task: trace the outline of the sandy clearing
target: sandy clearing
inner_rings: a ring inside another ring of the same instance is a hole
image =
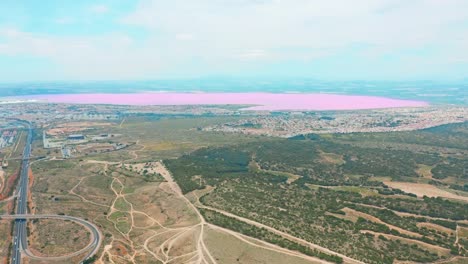
[[[3,189],[5,179],[4,176],[4,172],[0,167],[0,193]]]
[[[396,182],[386,181],[383,183],[391,187],[399,189],[405,192],[412,193],[419,197],[423,197],[424,195],[428,197],[441,197],[445,198],[461,200],[467,202],[468,202],[468,197],[460,196],[438,188],[435,186],[428,184],[418,183],[400,182]]]
[[[158,173],[163,176],[163,177],[167,182],[167,183],[174,193],[185,199],[188,204],[192,206],[197,213],[198,211],[187,199],[182,193],[181,189],[173,179],[169,172],[161,162],[156,162],[153,167],[154,171]],[[201,215],[198,216],[201,218]]]
[[[113,165],[118,165],[121,163],[119,162],[111,162],[107,161],[93,160],[86,160],[87,163],[98,164]]]

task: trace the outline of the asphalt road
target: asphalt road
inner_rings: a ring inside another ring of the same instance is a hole
[[[18,189],[18,200],[16,208],[16,214],[21,215],[27,214],[27,200],[29,180],[28,174],[29,168],[29,160],[30,156],[33,130],[29,125],[28,135],[23,153],[20,173],[20,177]],[[21,264],[21,249],[27,249],[27,242],[26,219],[16,219],[15,223],[13,239],[13,248],[11,264]]]
[[[0,215],[0,219],[20,219],[26,221],[26,219],[52,219],[67,220],[75,222],[81,225],[90,231],[92,236],[90,241],[87,246],[80,250],[65,256],[53,257],[42,257],[36,256],[30,252],[27,248],[22,248],[22,253],[26,256],[31,259],[44,260],[65,260],[71,257],[79,255],[84,253],[90,251],[84,259],[88,258],[95,254],[99,248],[100,244],[102,240],[101,234],[97,226],[92,223],[77,217],[70,216],[64,215]]]
[[[28,246],[26,224],[27,219],[36,219],[43,218],[69,220],[74,221],[86,227],[92,234],[92,239],[88,246],[81,250],[65,257],[69,257],[72,255],[78,255],[90,250],[84,259],[87,259],[95,254],[99,248],[102,238],[98,228],[93,224],[85,220],[76,217],[61,215],[28,215],[27,208],[27,204],[29,181],[28,173],[29,171],[29,160],[31,152],[33,129],[29,126],[28,135],[23,153],[20,174],[20,178],[18,188],[18,198],[15,215],[2,215],[1,218],[15,219],[13,238],[12,256],[10,264],[21,264],[22,253],[26,256],[33,259],[49,259],[46,257],[36,257],[28,250]],[[51,259],[58,259],[52,257]]]

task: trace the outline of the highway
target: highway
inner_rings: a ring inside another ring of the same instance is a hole
[[[28,175],[29,169],[29,156],[30,158],[32,140],[33,130],[29,124],[28,129],[28,135],[26,140],[25,147],[23,153],[21,166],[20,173],[20,178],[18,188],[18,200],[16,208],[16,215],[23,215],[27,214],[27,202],[29,179]],[[14,224],[13,245],[12,257],[11,264],[21,264],[21,253],[22,249],[27,249],[28,244],[27,241],[26,219],[16,219]]]
[[[99,248],[102,239],[101,234],[97,226],[92,223],[77,217],[62,215],[35,215],[25,214],[23,215],[0,215],[0,219],[13,219],[26,221],[26,219],[48,219],[67,220],[75,222],[81,225],[90,231],[91,235],[91,239],[87,246],[78,251],[64,256],[52,257],[42,257],[36,256],[30,252],[27,248],[22,248],[22,253],[26,256],[31,259],[44,260],[62,260],[70,258],[84,253],[90,251],[84,259],[88,258],[95,254]],[[21,250],[18,256],[21,256]]]
[[[7,219],[15,219],[14,226],[12,254],[10,263],[15,264],[21,264],[22,259],[22,255],[32,259],[48,260],[46,259],[54,260],[67,258],[85,253],[89,250],[89,253],[85,256],[84,260],[88,259],[96,253],[100,246],[102,240],[102,236],[97,227],[93,224],[85,220],[75,217],[63,215],[29,215],[27,211],[28,192],[29,182],[29,160],[31,152],[31,147],[33,136],[33,130],[29,124],[28,126],[28,134],[22,158],[19,183],[17,188],[18,198],[15,215],[1,215],[0,218]],[[27,231],[26,227],[27,219],[39,219],[41,218],[65,220],[70,220],[82,225],[90,231],[92,235],[90,243],[83,249],[63,257],[36,257],[28,250]]]

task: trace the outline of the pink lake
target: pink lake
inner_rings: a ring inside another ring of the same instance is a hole
[[[428,102],[395,99],[371,96],[357,96],[330,94],[290,94],[268,93],[133,93],[131,94],[70,94],[48,95],[27,96],[27,98],[36,99],[53,103],[96,104],[135,105],[254,105],[251,107],[244,108],[244,110],[340,110],[369,109],[405,107],[420,107],[427,106]]]

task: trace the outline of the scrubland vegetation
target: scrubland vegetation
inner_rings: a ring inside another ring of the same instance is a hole
[[[222,147],[201,149],[175,159],[165,160],[166,165],[185,194],[211,186],[213,190],[199,199],[203,205],[256,221],[343,254],[368,263],[391,263],[395,260],[421,262],[426,263],[457,256],[467,256],[467,249],[464,238],[457,239],[456,233],[457,226],[468,219],[468,204],[460,200],[426,196],[418,198],[415,194],[386,186],[384,181],[427,183],[450,190],[463,190],[468,182],[468,175],[464,174],[466,163],[468,123],[463,123],[414,132],[336,135],[308,135],[291,139],[281,139]],[[265,232],[265,231],[212,211],[203,211],[207,221],[239,232],[306,253],[299,247]],[[422,166],[432,168],[432,179],[420,174],[418,170]],[[398,147],[387,148],[382,142],[400,142]],[[298,175],[297,179],[288,182],[288,175]],[[441,155],[438,147],[451,148]],[[350,215],[350,211],[357,212],[365,217]],[[459,195],[467,195],[461,191]]]
[[[46,160],[35,163],[32,167],[34,177],[32,209],[37,213],[55,213],[79,216],[93,221],[100,227],[104,237],[103,245],[96,258],[98,264],[123,259],[144,263],[154,259],[183,262],[185,254],[206,255],[200,242],[206,239],[213,245],[219,245],[221,241],[209,241],[217,236],[203,236],[204,231],[226,236],[254,252],[259,247],[239,239],[240,234],[270,243],[262,249],[264,253],[273,252],[287,258],[314,262],[313,257],[336,263],[354,263],[350,258],[368,263],[392,263],[396,261],[430,262],[466,259],[468,244],[468,206],[464,198],[468,197],[468,180],[466,170],[468,148],[465,141],[468,129],[468,124],[458,124],[414,132],[305,135],[287,139],[201,131],[198,127],[224,121],[224,118],[183,118],[151,120],[142,117],[126,121],[123,127],[113,128],[128,142],[136,142],[130,147],[120,151],[65,160]],[[442,195],[421,195],[421,190],[397,189],[393,183],[429,184]],[[222,263],[229,263],[230,257],[217,248],[212,253]],[[170,173],[179,186],[173,186],[167,177]],[[237,255],[234,259],[242,259],[242,252],[233,250]],[[168,243],[174,244],[169,255],[166,250]],[[274,244],[293,254],[287,254],[270,244]],[[197,209],[207,223],[201,224]],[[178,232],[182,233],[190,230],[186,235],[174,236]],[[443,196],[444,191],[452,196]],[[180,195],[178,187],[185,196]]]

